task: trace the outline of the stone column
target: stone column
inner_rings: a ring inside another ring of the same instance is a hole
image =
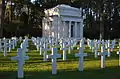
[[[75,22],[75,37],[77,37],[78,36],[77,31],[77,22]]]
[[[63,36],[61,37],[65,38],[65,21],[63,21],[63,30],[62,34]]]
[[[71,21],[69,21],[69,31],[68,29],[69,33],[69,38],[71,38]]]
[[[83,19],[80,23],[80,37],[82,40],[83,36]]]

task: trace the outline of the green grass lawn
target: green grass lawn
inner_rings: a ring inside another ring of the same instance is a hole
[[[72,53],[67,55],[67,59],[66,61],[62,61],[62,58],[58,59],[57,62],[57,75],[52,75],[51,72],[51,61],[49,58],[48,62],[44,62],[43,60],[43,56],[41,56],[38,54],[40,53],[35,50],[32,50],[36,48],[35,47],[30,45],[29,49],[31,50],[26,54],[28,55],[30,59],[26,61],[25,65],[24,66],[24,79],[120,79],[120,67],[118,67],[118,56],[116,55],[116,51],[114,51],[112,52],[112,56],[110,58],[106,58],[106,68],[102,69],[100,67],[100,57],[99,57],[96,59],[95,60],[93,53],[89,51],[91,50],[86,49],[85,52],[88,53],[88,57],[85,57],[84,62],[84,71],[80,72],[79,70],[78,72],[78,58],[75,58],[74,53],[78,52],[76,50],[72,51]],[[7,57],[4,57],[2,51],[0,54],[0,79],[17,79],[17,61],[10,60],[12,59],[10,58],[17,55],[16,50],[13,50],[10,54],[9,52]],[[59,53],[62,53],[60,50]],[[31,42],[30,44],[32,44]]]

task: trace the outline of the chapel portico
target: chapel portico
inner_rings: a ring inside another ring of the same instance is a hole
[[[51,37],[64,38],[72,37],[75,38],[81,38],[79,39],[83,38],[83,18],[81,16],[81,9],[76,8],[66,5],[62,5],[64,4],[60,5],[59,5],[51,9],[45,10],[45,16],[47,16],[43,18],[43,36],[47,37]]]

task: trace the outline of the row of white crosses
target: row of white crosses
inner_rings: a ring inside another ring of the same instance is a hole
[[[0,39],[0,52],[2,52],[3,51],[4,52],[4,56],[7,56],[7,49],[8,49],[8,52],[11,52],[12,49],[15,49],[15,47],[17,46],[17,38],[16,37],[13,37],[11,39],[6,39],[6,38]],[[4,51],[3,50],[4,50]]]
[[[118,61],[120,67],[120,65],[120,39],[118,43],[119,45],[118,47],[119,49],[117,52],[117,53],[119,57],[119,63]]]
[[[24,78],[24,67],[23,67],[25,63],[26,62],[24,61],[29,59],[29,56],[26,56],[26,52],[28,52],[28,48],[27,50],[28,44],[28,38],[26,36],[25,38],[21,44],[20,47],[22,48],[18,48],[18,51],[17,56],[13,57],[11,57],[11,60],[17,60],[18,62],[18,78]]]
[[[58,47],[54,48],[48,50],[52,50],[52,54],[50,55],[45,54],[47,53],[45,52],[49,49],[45,46],[48,44],[44,43],[43,42],[44,47],[45,48],[43,48],[45,53],[44,54],[44,55],[48,55],[47,56],[47,58],[51,58],[52,60],[52,74],[56,74],[57,73],[56,70],[56,58],[60,58],[62,56],[59,54],[57,54],[57,48]],[[84,46],[84,41],[81,41],[80,45],[80,49],[78,55],[75,55],[79,57],[79,70],[82,71],[83,69],[83,57],[87,55],[83,53],[84,51],[83,46],[84,48],[83,44]],[[61,45],[63,52],[63,60],[66,60],[66,49],[67,51],[66,45],[70,45],[68,44],[64,41],[63,42],[63,39],[61,43],[64,45],[62,47]],[[36,38],[32,38],[33,42],[35,43],[36,42]],[[45,59],[46,56],[44,56],[44,60],[45,61],[46,61],[48,60],[45,60],[46,58]]]
[[[103,41],[97,41],[97,40],[95,40],[95,44],[94,45],[95,45],[95,48],[94,49],[96,52],[95,52],[95,56],[97,56],[98,55],[98,52],[97,51],[100,45],[101,44],[101,52],[99,53],[99,55],[101,55],[101,68],[105,68],[105,56],[108,55],[109,53],[105,51],[105,44],[107,43]],[[80,61],[79,65],[82,65],[80,66],[81,68],[78,69],[81,71],[83,70],[83,57],[88,55],[87,54],[81,53],[80,54],[76,54],[75,56],[79,56],[80,57],[80,60],[79,61]],[[65,42],[62,42],[63,46],[62,46],[62,50],[63,50],[63,60],[66,60],[66,50],[67,50],[67,47],[65,47],[66,46],[66,43]],[[82,46],[82,44],[84,45],[82,42],[80,43],[80,52],[84,52],[83,50],[84,50],[84,46]],[[108,49],[109,45],[107,46]],[[46,44],[44,44],[45,46]],[[102,44],[101,43],[102,43]],[[47,49],[46,49],[47,50]],[[80,64],[81,63],[81,64]]]
[[[83,64],[84,60],[84,56],[87,56],[87,53],[84,53],[84,41],[83,38],[80,42],[80,44],[79,53],[75,54],[76,57],[79,57],[79,68],[78,66],[79,71],[83,71],[84,67]],[[56,60],[57,62],[56,58],[60,58],[62,56],[59,54],[57,54],[57,48],[52,48],[52,54],[51,55],[47,55],[46,53],[46,58],[51,58],[52,60],[52,74],[56,74],[57,73],[56,68]],[[102,41],[101,44],[102,42],[101,47],[101,52],[98,54],[101,55],[101,68],[105,68],[105,57],[107,54],[105,51],[105,44],[104,43],[106,42]],[[23,72],[23,70],[21,69],[22,71],[19,71],[19,73],[20,73],[22,74],[19,74],[20,75],[19,77],[21,77],[21,75],[23,78],[23,75],[22,76]],[[47,51],[46,47],[47,49],[46,45],[48,44],[44,43],[44,49],[45,47],[44,51],[46,49]],[[21,61],[22,61],[22,63],[23,64],[24,64],[23,61],[24,61],[26,58],[27,59],[25,56],[25,59],[24,58],[21,59],[24,59],[24,60],[20,60]],[[21,67],[19,68],[24,68],[22,67]],[[20,65],[22,66],[24,66],[22,65]],[[28,43],[24,42],[27,43],[25,45]],[[25,52],[25,51],[24,50],[24,52]],[[24,57],[24,56],[23,55],[23,57]],[[19,59],[19,58],[18,57],[18,59]]]
[[[18,78],[23,78],[24,74],[23,76],[23,65],[25,64],[25,60],[29,59],[28,58],[28,56],[26,56],[25,51],[25,50],[28,46],[27,47],[28,43],[28,39],[27,38],[22,42],[25,43],[20,45],[24,45],[19,49],[18,50],[18,56],[16,57],[11,58],[14,60],[18,60]],[[79,71],[83,71],[84,67],[83,64],[84,60],[84,56],[87,56],[87,53],[84,53],[84,41],[83,38],[80,42],[80,44],[79,53],[75,54],[76,57],[79,57],[79,64],[78,69]],[[62,56],[59,54],[57,54],[57,48],[52,48],[52,54],[51,55],[47,55],[46,53],[46,58],[51,58],[52,60],[52,74],[56,74],[57,73],[56,68],[56,64],[57,58],[60,58]],[[106,42],[102,41],[101,44],[102,42],[101,47],[101,52],[98,54],[101,55],[101,68],[105,68],[105,57],[107,54],[105,51],[105,44],[104,43]],[[46,51],[44,50],[48,50],[46,46],[48,44],[46,43],[43,44],[44,46],[43,50]],[[35,42],[33,38],[32,40]],[[63,47],[64,49],[64,46]],[[23,53],[20,53],[21,52]]]
[[[93,53],[94,51],[94,57],[97,58],[98,56],[98,50],[100,47],[100,41],[98,40],[93,40],[87,39],[87,44],[92,51]]]
[[[39,50],[40,50],[40,54],[41,56],[43,51],[44,52],[43,55],[43,60],[46,61],[47,61],[47,51],[52,49],[48,47],[49,45],[48,40],[44,38],[40,39],[37,38],[37,39],[34,37],[32,37],[32,40],[38,51]]]
[[[66,60],[66,51],[68,50],[70,54],[71,51],[70,50],[74,47],[72,47],[74,43],[74,41],[72,41],[69,39],[63,39],[65,40],[61,39],[58,39],[58,40],[54,38],[41,38],[37,39],[38,37],[37,38],[33,37],[32,36],[32,40],[34,44],[36,47],[36,48],[40,48],[36,50],[40,50],[40,55],[42,55],[42,51],[44,51],[44,61],[48,61],[46,59],[46,54],[47,56],[46,52],[51,50],[52,46],[57,47],[59,47],[60,45],[61,49],[62,51],[63,49],[63,60]],[[57,41],[56,42],[56,40],[57,40]],[[59,42],[59,43],[58,44],[58,42]]]
[[[101,56],[101,68],[105,68],[105,60],[106,56],[110,57],[110,49],[113,49],[115,45],[115,40],[112,41],[112,45],[110,47],[110,40],[104,41],[104,40],[97,42],[97,39],[94,43],[96,44],[94,44],[95,46],[95,57],[96,59],[98,54],[99,55]],[[102,52],[97,52],[98,48],[101,44],[101,49],[100,47],[101,51]],[[97,44],[98,42],[99,46]],[[107,50],[106,51],[106,49],[107,49]]]
[[[92,51],[93,53],[94,51],[94,40],[87,39],[87,43],[89,47]]]
[[[83,71],[84,67],[83,64],[84,60],[84,56],[88,56],[86,55],[88,54],[84,53],[84,40],[81,40],[80,45],[79,53],[74,55],[77,57],[79,57],[79,64],[78,69],[79,71]],[[52,54],[51,55],[47,55],[47,58],[51,58],[52,60],[52,74],[56,74],[57,73],[56,68],[56,58],[60,58],[62,56],[59,54],[57,54],[57,48],[52,48]],[[67,53],[63,52],[63,59],[65,59],[64,55],[65,56],[67,55],[65,54]],[[64,47],[65,43],[64,45],[63,43],[63,49]]]
[[[101,68],[104,68],[105,64],[104,61],[105,63],[105,57],[107,54],[108,58],[110,55],[109,51],[107,52],[106,53],[105,47],[106,45],[106,48],[110,47],[109,44],[109,42],[105,42],[104,40],[100,41],[98,40],[94,40],[93,46],[94,44],[95,48],[94,46],[95,56],[96,59],[98,55],[101,55]],[[67,46],[66,41],[61,40],[63,41],[61,42],[62,46],[61,45],[63,52],[63,60],[66,60],[66,50],[68,50]],[[100,46],[101,45],[101,49],[100,47],[101,50],[101,53],[98,53],[98,50]],[[44,49],[47,50],[49,49],[47,47],[46,49],[46,44],[42,44],[44,45]],[[44,59],[46,62],[45,58],[46,60],[46,55],[48,54],[44,53]],[[114,45],[110,45],[113,47],[114,47]],[[109,41],[109,40],[108,39],[108,41]],[[101,44],[101,43],[102,43],[103,44]],[[112,44],[113,44],[113,43],[112,42]],[[107,44],[108,44],[108,45],[107,46]],[[80,48],[81,48],[81,47],[80,46]],[[84,49],[83,48],[83,50],[84,50]]]
[[[56,61],[57,61],[57,58],[60,58],[61,56],[60,54],[57,54],[57,48],[53,48],[51,49],[51,45],[50,48],[47,47],[48,44],[48,41],[44,38],[43,39],[36,40],[36,38],[32,37],[32,40],[34,44],[37,45],[36,43],[36,41],[39,41],[38,45],[40,46],[40,48],[42,51],[41,52],[44,51],[44,58],[43,59],[44,61],[47,61],[48,58],[51,58],[52,59],[52,74],[57,74],[57,70],[56,70]],[[49,55],[47,55],[47,50],[52,50],[52,54]],[[44,39],[44,41],[43,40]],[[42,46],[42,45],[44,45]],[[51,42],[50,42],[51,43]],[[40,44],[40,45],[39,44]],[[42,47],[43,47],[43,48]]]
[[[47,51],[51,50],[52,48],[52,46],[57,47],[58,47],[58,45],[56,39],[52,38],[46,38],[36,39],[39,37],[36,38],[32,37],[32,41],[33,41],[35,46],[37,47],[35,48],[39,48],[40,52],[40,55],[42,55],[43,50],[44,52],[44,61],[47,61],[46,57],[47,53]]]
[[[109,57],[110,57],[111,53],[110,55],[110,52],[113,51],[116,41],[114,39],[111,43],[110,45],[110,40],[105,40],[107,41],[101,40],[103,41],[98,40],[100,41],[96,40],[95,39],[94,44],[95,57],[96,59],[99,54],[101,57],[101,68],[105,68],[105,60],[106,56]],[[120,65],[120,41],[119,44],[119,51],[117,53],[119,56],[119,67]],[[102,47],[100,48],[101,50],[101,52],[98,52],[99,47]],[[89,45],[91,44],[88,43],[89,48],[90,46]],[[100,45],[101,45],[102,46],[100,46]],[[106,49],[107,49],[107,50],[106,51]]]
[[[73,50],[73,47],[76,46],[76,45],[78,41],[77,39],[73,39],[70,38],[66,39],[61,39],[60,43],[61,47],[61,50],[63,50],[63,60],[64,60],[68,59],[66,57],[66,52],[68,49],[68,54],[71,54],[71,50]]]
[[[101,43],[103,40],[102,41],[100,40],[93,40],[87,39],[87,44],[90,48],[91,50],[92,48],[92,52],[95,52],[94,55],[95,58],[97,58],[97,53],[99,52],[97,52],[100,48]],[[110,40],[106,40],[105,42],[104,40],[105,47],[106,48],[108,53],[107,56],[110,57],[110,53],[112,49],[113,50],[116,42],[114,39],[110,44]]]
[[[105,46],[106,46],[107,49],[109,47],[109,41],[107,43],[104,40],[98,41],[97,40],[94,40],[94,45],[93,46],[94,46],[94,51],[96,52],[94,53],[94,57],[97,58],[98,55],[100,55],[101,56],[101,68],[105,68],[105,58],[106,58],[106,54],[109,57],[110,56],[110,51],[108,51],[106,53]],[[99,46],[101,50],[101,52],[98,52]],[[106,46],[107,45],[107,46]]]
[[[42,55],[42,51],[43,45],[42,46],[43,42],[42,39],[38,38],[40,39],[33,37],[31,39],[35,46],[36,46],[38,52],[40,49],[40,55]]]
[[[114,47],[115,47],[116,41],[114,39],[110,44],[110,40],[106,40],[105,42],[104,40],[105,49],[107,49],[107,54],[108,52],[107,57],[110,57],[111,53],[109,52],[113,51]]]

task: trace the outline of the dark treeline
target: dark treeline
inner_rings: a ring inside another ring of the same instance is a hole
[[[27,2],[23,0],[13,0],[11,1],[15,3],[15,5],[16,6],[12,7],[12,12],[10,12],[14,14],[13,11],[15,8],[19,9],[19,12],[24,5],[26,5],[28,6],[26,7],[31,9],[31,12],[28,11],[28,14],[23,16],[23,14],[21,14],[22,19],[18,18],[22,22],[17,25],[13,23],[11,23],[12,24],[13,24],[18,27],[16,27],[15,31],[11,32],[11,30],[10,29],[8,33],[5,28],[4,32],[4,36],[17,35],[17,36],[22,35],[30,34],[32,36],[42,36],[42,19],[44,16],[44,9],[48,9],[54,7],[59,4],[65,4],[78,8],[82,8],[82,13],[84,17],[86,17],[84,21],[84,37],[89,38],[99,38],[103,39],[116,38],[120,38],[120,25],[120,0],[36,0],[34,1],[36,2],[32,3],[28,0]],[[12,16],[12,19],[14,19],[14,16]],[[10,24],[10,22],[9,21],[9,26]],[[20,14],[20,13],[21,12],[17,13]]]

